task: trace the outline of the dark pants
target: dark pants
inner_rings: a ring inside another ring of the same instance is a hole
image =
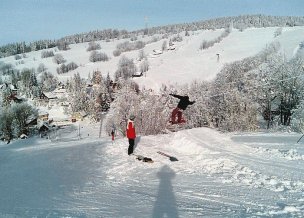
[[[133,151],[135,143],[135,139],[129,139],[128,156],[129,155],[133,153]]]
[[[171,120],[172,124],[181,123],[182,123],[186,121],[182,118],[182,110],[178,108],[176,108],[172,111]],[[176,118],[177,116],[177,120],[176,122]]]

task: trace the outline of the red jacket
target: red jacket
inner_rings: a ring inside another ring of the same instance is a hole
[[[127,138],[131,139],[135,139],[136,138],[136,134],[134,125],[134,121],[130,120],[128,120],[127,127]]]

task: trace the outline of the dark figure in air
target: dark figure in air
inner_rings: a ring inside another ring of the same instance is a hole
[[[189,105],[191,105],[195,103],[195,101],[189,101],[189,96],[182,96],[174,94],[169,94],[172,96],[176,98],[180,99],[180,100],[176,108],[172,111],[171,120],[170,122],[173,124],[183,123],[187,122],[182,118],[182,111],[186,109]],[[177,121],[176,119],[177,116]]]

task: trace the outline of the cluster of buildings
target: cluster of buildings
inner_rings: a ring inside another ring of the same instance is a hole
[[[40,95],[31,100],[18,96],[18,89],[14,86],[10,84],[5,83],[0,85],[0,90],[3,91],[6,89],[10,89],[10,93],[8,97],[9,100],[18,103],[27,102],[35,106],[38,110],[37,116],[32,116],[27,120],[26,125],[29,130],[33,129],[38,131],[41,136],[45,135],[51,128],[57,126],[70,124],[79,120],[82,120],[88,115],[83,111],[76,112],[70,115],[66,112],[69,110],[70,104],[68,96],[67,91],[62,85],[58,88],[51,92],[41,92]]]

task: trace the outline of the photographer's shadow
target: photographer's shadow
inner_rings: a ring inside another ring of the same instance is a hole
[[[166,165],[161,168],[161,169],[157,174],[160,180],[157,198],[153,209],[153,218],[160,218],[164,217],[173,218],[177,218],[178,216],[177,206],[176,199],[174,194],[171,180],[175,177],[175,173],[171,168]]]

